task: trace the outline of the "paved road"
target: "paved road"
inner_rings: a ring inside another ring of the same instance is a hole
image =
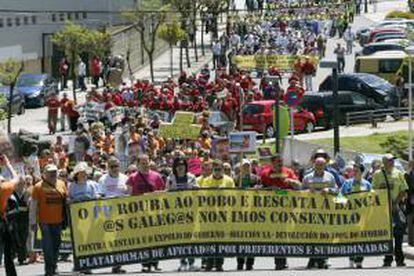
[[[385,269],[381,268],[382,262],[382,257],[368,257],[364,262],[364,270],[351,270],[349,267],[349,262],[347,258],[340,258],[330,259],[331,268],[328,270],[306,270],[307,259],[292,258],[294,259],[287,259],[290,267],[287,271],[274,271],[273,258],[257,258],[253,271],[237,271],[235,258],[226,259],[224,267],[225,274],[216,272],[177,272],[179,260],[164,261],[159,264],[162,269],[162,273],[152,273],[149,275],[168,275],[172,276],[179,275],[226,275],[230,276],[251,275],[259,276],[272,275],[295,276],[299,276],[303,275],[310,276],[330,275],[335,276],[348,276],[353,274],[356,276],[364,275],[365,276],[387,276],[391,275],[395,276],[402,275],[407,276],[414,273],[414,261],[407,260],[407,268],[389,268]],[[20,267],[18,267],[17,275],[34,275],[32,276],[42,275],[43,271],[43,264],[37,264]],[[73,275],[71,263],[59,264],[59,271],[61,275]],[[141,272],[141,265],[131,265],[124,267],[129,275],[136,275]],[[107,269],[93,270],[93,274],[104,275],[111,275],[111,269]],[[200,264],[198,259],[195,264]]]

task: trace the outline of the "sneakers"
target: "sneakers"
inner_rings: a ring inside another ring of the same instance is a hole
[[[398,262],[397,265],[397,267],[404,267],[407,265],[403,262]]]
[[[362,262],[355,262],[356,266],[356,269],[362,269]]]
[[[115,274],[125,274],[126,272],[126,270],[125,270],[120,267],[115,267],[113,268],[112,269],[112,273]]]

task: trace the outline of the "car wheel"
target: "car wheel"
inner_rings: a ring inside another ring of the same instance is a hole
[[[19,115],[21,115],[25,113],[25,105],[23,104],[21,104],[17,113]]]
[[[274,130],[273,126],[269,125],[269,127],[268,125],[265,131],[266,138],[272,138],[274,135]]]
[[[314,124],[310,121],[308,121],[305,126],[304,130],[306,133],[310,133],[314,131],[315,129],[315,128]]]

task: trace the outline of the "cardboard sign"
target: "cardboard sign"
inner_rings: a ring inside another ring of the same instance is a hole
[[[236,132],[230,133],[229,137],[230,145],[230,152],[235,153],[240,153],[255,152],[256,142],[256,132],[251,131],[248,131],[244,132]]]

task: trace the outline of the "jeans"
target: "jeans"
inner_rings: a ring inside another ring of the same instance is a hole
[[[401,231],[395,231],[394,229],[394,252],[395,260],[397,264],[401,264],[404,263],[404,254],[402,248],[403,243],[403,239],[404,233]],[[386,255],[384,259],[384,264],[391,264],[393,261],[393,255]]]
[[[338,68],[338,73],[340,73],[344,72],[345,66],[345,58],[337,58]]]
[[[349,41],[349,39],[346,43],[346,53],[348,54],[352,54],[353,48],[353,41]]]
[[[254,264],[254,257],[246,257],[248,258],[242,257],[238,257],[237,260],[237,269],[242,270],[244,266],[245,263],[246,265],[246,269],[252,269]]]
[[[194,264],[195,260],[194,258],[183,258],[180,260],[180,264],[183,265],[190,265],[190,266]]]
[[[0,243],[4,250],[4,262],[6,274],[8,276],[17,276],[14,263],[14,255],[12,243],[12,238],[10,235],[9,231],[5,229],[4,228],[1,234]]]
[[[57,267],[57,263],[59,254],[59,250],[61,242],[61,224],[41,224],[42,238],[42,248],[44,256],[45,267],[45,271],[46,275],[51,275],[55,274]]]

